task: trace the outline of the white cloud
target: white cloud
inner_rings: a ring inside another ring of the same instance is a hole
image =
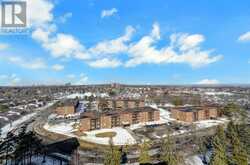
[[[56,71],[60,71],[64,69],[64,66],[59,64],[56,64],[52,66],[52,69]]]
[[[161,37],[159,33],[160,29],[159,24],[155,23],[152,30],[151,34],[143,37],[137,42],[131,44],[128,52],[131,58],[125,63],[125,67],[133,67],[142,64],[156,64],[179,63],[186,63],[194,67],[201,67],[215,62],[221,59],[223,57],[220,55],[211,56],[212,50],[201,50],[200,45],[204,40],[204,36],[200,34],[195,34],[191,35],[186,33],[182,33],[172,34],[170,37],[170,45],[166,45],[165,47],[159,48],[157,49],[155,45]]]
[[[88,64],[92,67],[97,68],[115,68],[122,65],[122,62],[116,59],[110,59],[105,58],[98,60],[89,62]]]
[[[36,58],[31,60],[25,59],[21,57],[15,56],[11,56],[6,58],[5,58],[8,62],[12,63],[24,68],[29,69],[45,69],[47,66],[44,61],[40,58]]]
[[[203,35],[199,34],[177,33],[170,36],[170,44],[160,48],[156,47],[158,42],[161,38],[160,31],[160,27],[158,23],[154,23],[150,34],[143,37],[137,41],[131,43],[131,38],[135,31],[135,30],[132,26],[128,26],[124,35],[114,39],[109,40],[105,40],[87,48],[76,38],[69,34],[57,33],[56,26],[51,23],[53,16],[51,12],[54,6],[52,4],[47,6],[47,17],[46,21],[42,21],[43,25],[36,28],[32,34],[32,38],[41,43],[42,47],[49,51],[52,56],[58,58],[72,58],[84,60],[90,67],[101,68],[109,67],[114,68],[120,66],[132,67],[143,64],[157,64],[180,63],[185,63],[190,65],[193,67],[201,67],[215,62],[223,58],[221,55],[211,55],[213,51],[209,50],[201,50],[201,43],[205,41],[205,37]],[[102,12],[102,17],[110,16],[118,11],[114,8],[110,10],[106,10]],[[120,59],[121,54],[129,56],[126,61]],[[116,57],[111,57],[111,55],[116,55]],[[36,0],[41,1],[43,0]],[[44,1],[49,2],[45,0]]]
[[[73,57],[79,59],[88,59],[89,57],[90,56],[86,53],[85,48],[74,36],[67,34],[59,33],[54,37],[50,37],[50,36],[53,31],[51,30],[47,30],[47,31],[41,28],[37,28],[32,34],[32,37],[36,40],[40,42],[41,42],[42,46],[52,54],[52,56],[57,58],[61,57],[68,58]]]
[[[203,35],[199,34],[190,35],[186,33],[179,33],[175,34],[172,34],[170,37],[172,46],[176,46],[177,47],[181,50],[183,51],[188,50],[192,48],[194,48],[203,42],[204,42],[205,38]]]
[[[238,41],[242,42],[246,42],[250,41],[250,31],[248,32],[247,32],[241,35],[238,39]]]
[[[215,79],[204,79],[198,82],[197,83],[197,84],[204,85],[212,85],[219,84],[219,81]]]
[[[8,48],[10,46],[8,44],[0,43],[0,50],[4,50]]]
[[[119,11],[115,8],[114,8],[107,10],[103,10],[101,13],[101,18],[108,17],[112,16],[118,12]]]
[[[160,38],[160,28],[158,23],[154,23],[153,26],[153,28],[151,34],[152,37],[159,40]]]
[[[32,10],[35,14],[32,17],[31,22],[34,22],[35,25],[32,34],[32,38],[40,43],[41,43],[42,47],[49,51],[52,55],[54,57],[60,57],[64,58],[73,57],[79,59],[85,59],[89,58],[87,54],[85,53],[85,49],[83,45],[73,36],[69,34],[59,33],[57,33],[57,26],[51,22],[53,22],[54,15],[53,17],[53,15],[52,10],[54,6],[52,2],[51,1],[43,0],[34,0],[29,0],[30,5],[29,5]],[[66,19],[72,16],[72,13],[67,13],[58,19],[62,21],[66,21]],[[41,14],[36,14],[36,13],[40,13]]]
[[[47,0],[27,0],[27,16],[28,24],[33,27],[42,26],[43,26],[46,24],[47,24],[53,20],[53,16],[52,11],[54,7],[54,5],[51,1]]]
[[[95,55],[99,55],[114,54],[125,52],[129,49],[128,48],[127,42],[130,41],[132,36],[135,31],[135,29],[131,26],[127,26],[126,29],[126,31],[124,35],[115,39],[110,40],[106,41],[103,41],[98,43],[93,47],[89,50],[91,54]]]
[[[68,19],[72,17],[72,13],[70,12],[68,12],[63,15],[59,17],[59,20],[61,23],[65,23]]]

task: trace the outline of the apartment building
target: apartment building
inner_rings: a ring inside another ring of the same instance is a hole
[[[172,117],[176,119],[177,120],[185,122],[193,122],[203,120],[211,119],[216,118],[219,116],[218,109],[217,107],[210,107],[206,106],[202,107],[203,106],[199,107],[192,106],[194,107],[176,107],[171,109],[171,113]]]
[[[76,113],[75,112],[75,106],[71,105],[64,105],[66,106],[61,106],[56,108],[55,111],[56,114],[59,115],[63,115],[61,116],[72,114]]]
[[[123,110],[119,110],[102,113],[94,112],[87,112],[82,114],[80,121],[80,131],[87,131],[105,128],[110,128],[124,126],[128,126],[132,124],[143,123],[152,121],[156,121],[160,120],[160,112],[157,110],[153,108],[149,107],[142,107],[138,108],[135,108]]]
[[[111,109],[115,110],[119,110],[128,109],[144,107],[145,105],[145,104],[144,100],[140,99],[101,99],[97,101],[99,111],[100,110]]]

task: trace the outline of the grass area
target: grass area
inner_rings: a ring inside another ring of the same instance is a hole
[[[81,136],[86,136],[87,134],[83,132],[79,131],[76,131],[72,133],[75,134],[75,135],[80,137]]]
[[[111,138],[115,136],[116,136],[116,132],[105,132],[103,133],[99,133],[94,136],[99,137],[105,138],[106,137],[107,137]]]
[[[1,105],[0,103],[0,112],[7,112],[9,110],[8,106],[4,105]]]

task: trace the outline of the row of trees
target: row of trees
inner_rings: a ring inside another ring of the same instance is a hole
[[[246,149],[247,149],[243,142],[241,141],[239,133],[240,133],[239,129],[236,127],[239,127],[232,122],[231,121],[228,125],[226,130],[224,132],[224,128],[222,126],[218,126],[216,134],[212,139],[211,143],[212,147],[212,155],[209,164],[212,165],[248,165],[248,154]]]
[[[209,165],[248,165],[250,152],[250,128],[247,122],[247,111],[232,103],[230,103],[221,109],[221,114],[229,118],[230,120],[225,129],[223,126],[218,126],[215,135],[211,138],[209,138],[202,142],[200,146],[199,145],[199,150],[202,155],[207,154],[208,150],[212,150],[212,155],[209,162]]]
[[[43,154],[43,152],[45,148],[42,144],[40,139],[32,132],[30,132],[26,133],[26,129],[24,126],[18,135],[12,134],[14,133],[9,132],[5,138],[1,140],[0,145],[0,159],[2,163],[7,165],[8,164],[31,164],[32,158],[34,155]]]
[[[167,137],[162,139],[161,143],[161,147],[159,153],[159,157],[158,161],[164,163],[162,164],[171,165],[179,165],[183,163],[183,158],[176,149],[175,141],[174,140],[171,136],[167,136]],[[127,160],[126,157],[130,148],[126,147],[125,148],[124,150],[114,146],[111,141],[109,149],[105,154],[104,161],[104,165],[119,165],[122,163],[126,163]],[[139,147],[139,151],[140,151],[139,155],[139,159],[138,159],[140,164],[150,164],[152,161],[152,157],[150,153],[151,143],[150,141],[144,141]]]

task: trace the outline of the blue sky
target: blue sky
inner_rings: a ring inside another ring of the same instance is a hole
[[[27,11],[30,34],[25,35],[0,35],[0,85],[62,84],[69,82],[73,84],[85,84],[118,82],[132,84],[223,84],[239,83],[243,84],[250,83],[250,1],[244,0],[240,1],[226,0],[197,0],[193,1],[177,0],[173,1],[159,0],[150,1],[140,0],[112,1],[88,0],[80,1],[58,0],[54,1],[42,0],[27,0]]]

